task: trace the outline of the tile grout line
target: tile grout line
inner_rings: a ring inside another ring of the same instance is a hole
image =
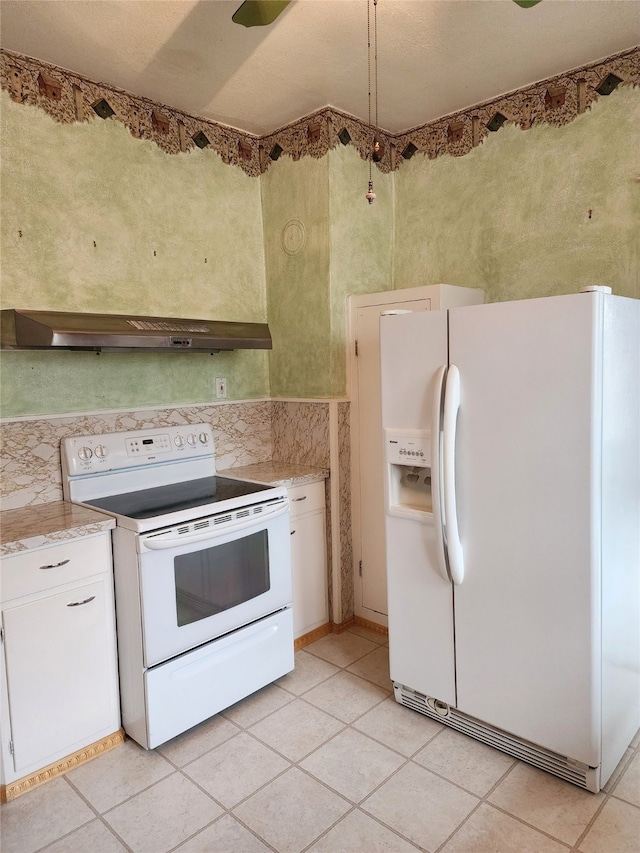
[[[302,694],[296,695],[293,700],[298,699],[305,702],[309,707],[326,714],[341,724],[340,730],[336,732],[329,738],[295,761],[289,758],[269,744],[261,739],[247,728],[243,731],[287,761],[291,765],[234,806],[233,810],[256,794],[277,779],[281,777],[294,767],[318,785],[319,784],[331,793],[349,804],[350,808],[321,833],[312,840],[303,850],[307,850],[316,843],[349,815],[355,811],[359,810],[360,805],[373,791],[369,792],[360,802],[355,803],[351,800],[324,781],[318,778],[305,768],[300,766],[300,763],[321,749],[341,734],[348,730],[353,728],[353,723],[390,698],[391,693],[389,693],[365,711],[360,714],[350,723],[339,718],[322,708],[320,708],[308,700],[304,700],[304,695],[336,675],[340,672],[347,672],[348,670],[344,667],[338,667],[337,671],[327,678],[310,688]],[[251,728],[258,723],[263,721],[280,710],[280,708],[273,711],[251,724]],[[400,835],[394,830],[387,826],[390,830],[401,839],[406,840]],[[391,774],[391,776],[387,777],[375,790],[395,774]],[[364,733],[354,729],[359,734],[366,737],[370,737]],[[395,752],[403,758],[407,762],[406,756],[403,756],[395,750],[391,750]],[[245,825],[238,816],[234,814],[233,817]],[[384,744],[379,744],[390,750],[392,748]],[[367,683],[374,684],[366,679],[361,679]],[[377,743],[374,738],[368,738]],[[353,672],[348,674],[356,675]],[[351,666],[350,662],[347,666]],[[260,840],[265,840],[260,837]]]
[[[483,796],[479,798],[479,802],[443,843],[436,850],[441,851],[445,846],[484,804],[496,809],[512,819],[560,844],[570,850],[580,853],[579,846],[606,804],[612,794],[606,791],[603,801],[596,811],[579,837],[572,845],[525,821],[493,803],[488,799],[497,788],[513,771],[521,763],[528,764],[515,759],[512,764],[505,772]],[[400,767],[365,797],[356,807],[360,808],[364,801],[409,763],[414,763],[446,782],[455,786],[467,793],[477,797],[479,796],[461,785],[429,768],[425,767],[413,761],[414,757],[430,743],[431,743],[448,727],[444,727],[438,732],[420,748]],[[633,753],[626,762],[614,786],[614,790],[633,758]],[[346,667],[341,667],[344,672]]]
[[[620,802],[627,802],[615,796],[615,791],[618,785],[637,753],[637,748],[633,748],[631,753],[617,777],[610,791],[603,791],[604,797],[602,802],[572,847],[572,853],[580,853],[580,847],[588,834],[594,826],[596,821],[602,813],[605,807],[611,799],[615,799]]]
[[[95,817],[78,826],[61,836],[48,843],[45,847],[40,848],[35,852],[45,851],[49,847],[90,824],[97,818],[100,822],[123,846],[128,853],[135,853],[109,824],[104,818],[103,815],[74,784],[65,773],[62,777],[75,793],[93,812]]]
[[[294,699],[299,699],[315,710],[319,710],[331,717],[341,724],[341,729],[295,762],[261,739],[246,727],[243,731],[289,762],[290,766],[238,803],[233,808],[248,800],[260,791],[294,767],[314,782],[319,784],[331,793],[350,805],[349,809],[311,841],[303,850],[307,850],[314,845],[350,814],[360,809],[361,804],[411,760],[390,747],[353,728],[353,724],[392,696],[392,691],[383,689],[388,694],[356,717],[350,722],[346,722],[327,711],[315,705],[309,700],[304,699],[305,694],[329,680],[340,672],[345,672],[377,687],[381,686],[355,673],[349,672],[348,668],[376,650],[371,648],[362,656],[341,666],[318,655],[312,655],[318,659],[337,667],[336,671],[322,681],[317,683],[301,694],[294,695]],[[402,757],[404,762],[391,774],[370,791],[359,802],[354,802],[322,780],[318,778],[305,768],[300,766],[300,763],[321,749],[341,734],[350,729],[354,731]],[[370,816],[400,839],[408,843],[417,850],[423,849],[416,846],[408,839],[373,816]],[[276,709],[253,723],[251,727],[266,719],[281,709]],[[243,823],[238,816],[234,814],[233,817]],[[379,644],[378,648],[385,647]]]
[[[345,672],[383,689],[388,694],[378,702],[356,717],[349,723],[343,723],[343,728],[300,760],[304,760],[308,757],[321,749],[346,730],[350,729],[388,750],[392,751],[403,759],[402,764],[373,788],[359,801],[353,802],[302,767],[298,768],[315,781],[322,784],[334,793],[351,803],[351,808],[306,847],[303,852],[308,850],[349,815],[355,812],[361,812],[389,831],[396,837],[417,850],[427,850],[412,841],[397,830],[363,808],[363,804],[377,791],[404,768],[412,762],[413,757],[435,739],[441,732],[444,727],[429,738],[408,757],[392,747],[361,731],[353,726],[356,722],[389,699],[393,697],[393,689],[385,688],[361,675],[351,672],[348,668],[376,650],[372,649],[359,658],[339,667],[338,671]],[[379,644],[377,648],[385,648],[387,644]],[[307,700],[309,705],[316,707],[311,702]],[[327,661],[337,666],[333,661]],[[299,697],[304,699],[304,693]]]
[[[512,763],[484,794],[480,795],[433,769],[416,761],[416,756],[451,728],[443,725],[408,756],[374,736],[355,727],[360,720],[393,697],[393,692],[376,681],[348,669],[386,645],[374,643],[374,647],[347,663],[338,664],[306,649],[299,651],[335,668],[333,672],[299,693],[294,693],[276,682],[266,687],[276,687],[287,697],[284,703],[243,725],[226,715],[226,709],[215,715],[236,729],[230,735],[180,766],[162,752],[160,747],[153,751],[166,763],[167,773],[101,813],[65,774],[63,778],[77,796],[89,807],[95,816],[39,849],[40,853],[93,823],[96,817],[128,853],[136,853],[107,822],[107,815],[176,774],[203,793],[222,813],[169,849],[166,853],[174,853],[227,816],[241,826],[269,850],[279,853],[276,847],[235,814],[234,810],[295,768],[349,806],[346,812],[319,833],[300,853],[305,853],[351,815],[361,813],[416,850],[427,850],[364,808],[365,802],[405,768],[411,765],[425,771],[479,801],[433,853],[440,853],[484,805],[574,853],[581,853],[580,846],[593,828],[607,805],[613,800],[640,811],[640,806],[615,794],[634,759],[640,754],[640,744],[630,745],[628,755],[609,790],[602,790],[602,800],[576,840],[571,845],[488,800],[519,765],[530,767],[528,763],[512,757]],[[187,768],[222,746],[235,740],[239,734],[245,734],[286,763],[285,768],[228,809],[188,774]],[[349,730],[401,758],[401,764],[358,801],[353,801],[300,764]],[[292,704],[297,700],[336,721],[341,728],[295,761],[250,730]],[[345,673],[386,693],[372,705],[347,722],[304,697],[341,673]],[[372,642],[358,633],[352,633],[354,637]]]
[[[423,770],[432,774],[446,782],[461,790],[467,794],[478,798],[478,802],[472,810],[450,835],[436,850],[439,850],[447,843],[481,806],[486,799],[495,789],[509,774],[517,764],[517,759],[514,759],[511,766],[489,790],[482,799],[475,793],[431,769],[423,766],[414,761],[415,756],[436,739],[447,727],[441,723],[440,731],[436,732],[429,738],[408,757],[386,744],[379,741],[354,727],[355,722],[388,699],[393,697],[393,689],[391,689],[386,697],[348,724],[340,731],[344,731],[347,728],[353,728],[353,730],[401,756],[404,760],[400,766],[364,796],[361,800],[354,804],[352,808],[347,814],[360,809],[365,814],[390,831],[399,838],[415,847],[412,841],[408,838],[365,809],[363,809],[363,804],[381,788],[387,783],[403,769],[411,764],[419,767]],[[345,672],[375,684],[364,677],[349,671],[348,667],[353,665],[376,650],[371,650],[360,658],[345,665],[340,667],[340,671]],[[320,745],[309,754],[310,755],[319,750],[336,737],[341,732],[337,732],[332,738]],[[314,776],[301,767],[300,770],[307,773],[314,780],[323,783],[319,780]],[[310,846],[316,843],[318,839],[330,831],[331,827],[320,836],[313,841]],[[341,796],[338,791],[326,785],[331,791]],[[346,814],[336,822],[334,826],[346,817]],[[424,849],[417,846],[415,849]],[[332,665],[338,665],[330,661],[326,661],[334,664]],[[379,648],[383,648],[382,644]]]
[[[458,832],[477,812],[483,804],[489,805],[488,798],[497,788],[512,772],[518,763],[515,758],[511,765],[489,789],[482,797],[477,794],[472,794],[480,799],[475,806],[463,820],[433,853],[439,853],[454,837]],[[438,776],[451,784],[457,784],[446,778],[436,773]],[[460,786],[466,793],[474,793]]]
[[[327,785],[299,766],[299,762],[305,759],[348,728],[350,728],[350,724],[330,714],[331,717],[341,724],[342,728],[326,741],[310,752],[301,757],[298,761],[293,761],[282,753],[266,742],[261,740],[257,735],[250,731],[252,727],[265,720],[283,708],[288,706],[297,699],[303,701],[307,701],[302,698],[304,694],[296,695],[277,685],[288,694],[291,698],[284,704],[253,721],[248,726],[244,726],[235,721],[230,716],[225,716],[224,711],[220,713],[227,721],[238,727],[239,731],[235,733],[229,738],[224,743],[234,739],[238,734],[243,733],[251,737],[288,763],[289,765],[269,780],[236,803],[231,807],[227,808],[197,782],[182,771],[188,766],[216,749],[220,744],[203,753],[192,761],[180,767],[175,767],[186,779],[195,785],[215,803],[223,809],[223,814],[219,816],[205,827],[203,827],[191,837],[195,837],[207,828],[215,823],[225,815],[228,815],[237,821],[263,843],[267,844],[272,849],[274,849],[267,840],[260,836],[237,815],[234,810],[272,783],[277,779],[282,777],[294,767],[295,767],[317,783],[320,784],[332,793],[338,796],[346,802],[350,802],[349,800]],[[326,678],[304,692],[308,692],[328,680],[341,671],[345,671],[345,667],[338,667],[336,671]],[[343,815],[330,827],[326,830],[327,832],[358,806],[353,805],[350,810]],[[328,713],[309,702],[305,702],[312,708]],[[311,845],[315,843],[321,835],[311,841]],[[180,844],[184,844],[189,839],[184,839]],[[380,702],[385,701],[387,697],[383,697]],[[314,656],[323,661],[324,659]],[[325,660],[326,664],[330,662]],[[367,654],[374,650],[370,650]],[[169,762],[174,766],[173,762]],[[170,761],[170,759],[164,759]]]

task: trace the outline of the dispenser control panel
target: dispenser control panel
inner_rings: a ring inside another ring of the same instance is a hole
[[[431,439],[430,432],[426,430],[385,430],[387,462],[391,464],[408,465],[430,467],[431,463]]]
[[[386,457],[386,511],[388,515],[403,517],[425,523],[433,519],[431,465],[431,433],[427,430],[405,430],[385,429]]]

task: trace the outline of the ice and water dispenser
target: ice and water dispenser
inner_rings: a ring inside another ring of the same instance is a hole
[[[385,429],[385,444],[387,491],[387,512],[392,515],[425,521],[432,516],[431,458],[431,439],[430,432],[425,430],[401,430]]]

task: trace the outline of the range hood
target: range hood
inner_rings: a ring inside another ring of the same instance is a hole
[[[2,349],[61,349],[122,352],[141,350],[160,352],[176,351],[185,352],[215,352],[238,349],[272,349],[272,342],[267,324],[231,322],[196,319],[185,319],[139,316],[6,309],[1,311]]]

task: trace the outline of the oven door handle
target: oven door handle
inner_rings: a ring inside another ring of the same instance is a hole
[[[289,503],[285,502],[252,517],[236,523],[223,523],[216,527],[212,527],[194,534],[181,534],[177,536],[170,536],[170,531],[141,538],[141,544],[144,548],[152,550],[166,550],[193,543],[217,539],[228,534],[259,525],[262,520],[266,518],[273,519],[289,511]]]

